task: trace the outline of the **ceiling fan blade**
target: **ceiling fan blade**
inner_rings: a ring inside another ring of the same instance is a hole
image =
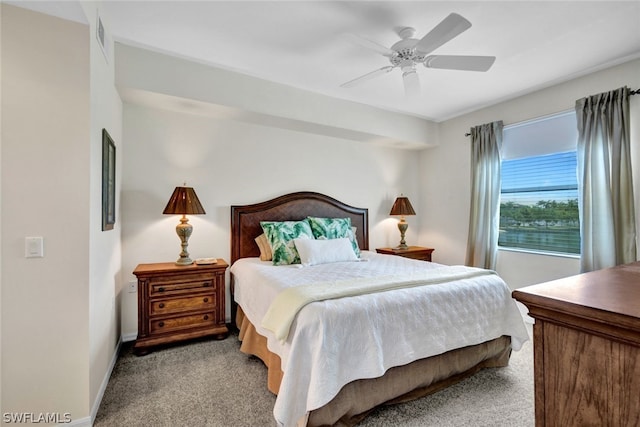
[[[357,78],[342,84],[339,86],[347,88],[352,87],[364,81],[369,80],[378,76],[389,72],[395,68],[394,66],[386,66],[379,69],[375,70]]]
[[[418,75],[414,69],[403,72],[403,80],[405,92],[405,96],[416,96],[420,94],[420,84]]]
[[[471,71],[478,71],[485,72],[492,66],[496,58],[493,56],[468,56],[446,55],[431,55],[426,58],[424,62],[426,68],[449,69]]]
[[[393,55],[394,51],[376,42],[361,36],[349,33],[350,34],[344,34],[346,38],[353,43],[388,57]]]
[[[415,47],[416,51],[426,55],[428,54],[471,27],[471,23],[463,17],[455,13],[451,13],[418,42]]]

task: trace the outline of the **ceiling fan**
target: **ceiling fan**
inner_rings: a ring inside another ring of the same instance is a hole
[[[455,13],[451,13],[420,40],[413,38],[416,29],[409,27],[402,28],[397,32],[401,39],[389,48],[376,42],[359,36],[351,35],[352,40],[364,47],[377,52],[387,57],[391,64],[344,83],[341,87],[349,88],[378,76],[388,73],[396,68],[401,68],[406,95],[418,94],[420,90],[419,79],[416,70],[417,65],[422,64],[428,68],[447,69],[485,72],[492,66],[495,60],[495,56],[440,55],[428,55],[433,51],[471,27],[471,23],[463,17]]]

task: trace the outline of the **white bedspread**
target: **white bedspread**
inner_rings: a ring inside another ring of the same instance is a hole
[[[278,293],[289,287],[327,281],[417,273],[425,269],[440,268],[444,265],[363,251],[363,262],[348,262],[306,266],[276,266],[253,257],[239,260],[231,267],[235,285],[235,299],[258,332],[267,338],[268,349],[281,357],[284,374],[274,409],[274,416],[278,424],[287,427],[292,426],[308,412],[327,404],[344,385],[356,379],[380,377],[389,368],[462,347],[481,343],[505,335],[512,336],[512,348],[518,351],[529,336],[508,287],[498,275],[490,275],[421,287],[411,287],[370,294],[313,302],[305,306],[297,315],[286,342],[280,342],[271,331],[261,327],[261,321]]]

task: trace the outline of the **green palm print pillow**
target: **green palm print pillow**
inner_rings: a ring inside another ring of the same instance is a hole
[[[289,221],[277,222],[261,221],[261,226],[272,250],[272,259],[273,265],[300,264],[300,258],[293,240],[297,238],[304,238],[315,239],[308,221],[303,220],[301,221]]]
[[[357,241],[351,227],[351,218],[329,218],[307,217],[311,227],[314,237],[317,239],[325,238],[325,239],[348,238],[350,239],[353,249],[357,257],[360,257],[360,252]]]

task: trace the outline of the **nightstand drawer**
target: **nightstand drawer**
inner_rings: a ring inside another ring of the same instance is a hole
[[[188,293],[192,293],[200,289],[206,290],[211,289],[214,285],[214,281],[209,278],[200,278],[196,277],[190,280],[174,280],[176,281],[153,279],[149,280],[148,284],[149,288],[149,297],[155,297],[167,295],[176,295]]]
[[[216,263],[199,265],[195,264],[185,266],[167,263],[139,264],[133,272],[138,278],[138,333],[134,349],[137,355],[145,354],[153,347],[197,338],[208,337],[223,339],[229,334],[225,321],[225,274],[228,264],[223,260],[218,258]]]
[[[157,315],[173,313],[177,313],[185,311],[202,310],[212,310],[216,307],[215,294],[211,293],[193,297],[176,298],[161,300],[155,300],[151,302],[150,315]]]
[[[172,332],[184,329],[190,329],[196,327],[214,326],[216,320],[214,312],[209,312],[202,314],[171,318],[152,320],[150,323],[150,331],[152,334],[157,333]]]
[[[420,260],[427,261],[431,261],[431,252],[425,251],[421,251],[417,252],[408,252],[402,255],[403,257],[407,258]]]

